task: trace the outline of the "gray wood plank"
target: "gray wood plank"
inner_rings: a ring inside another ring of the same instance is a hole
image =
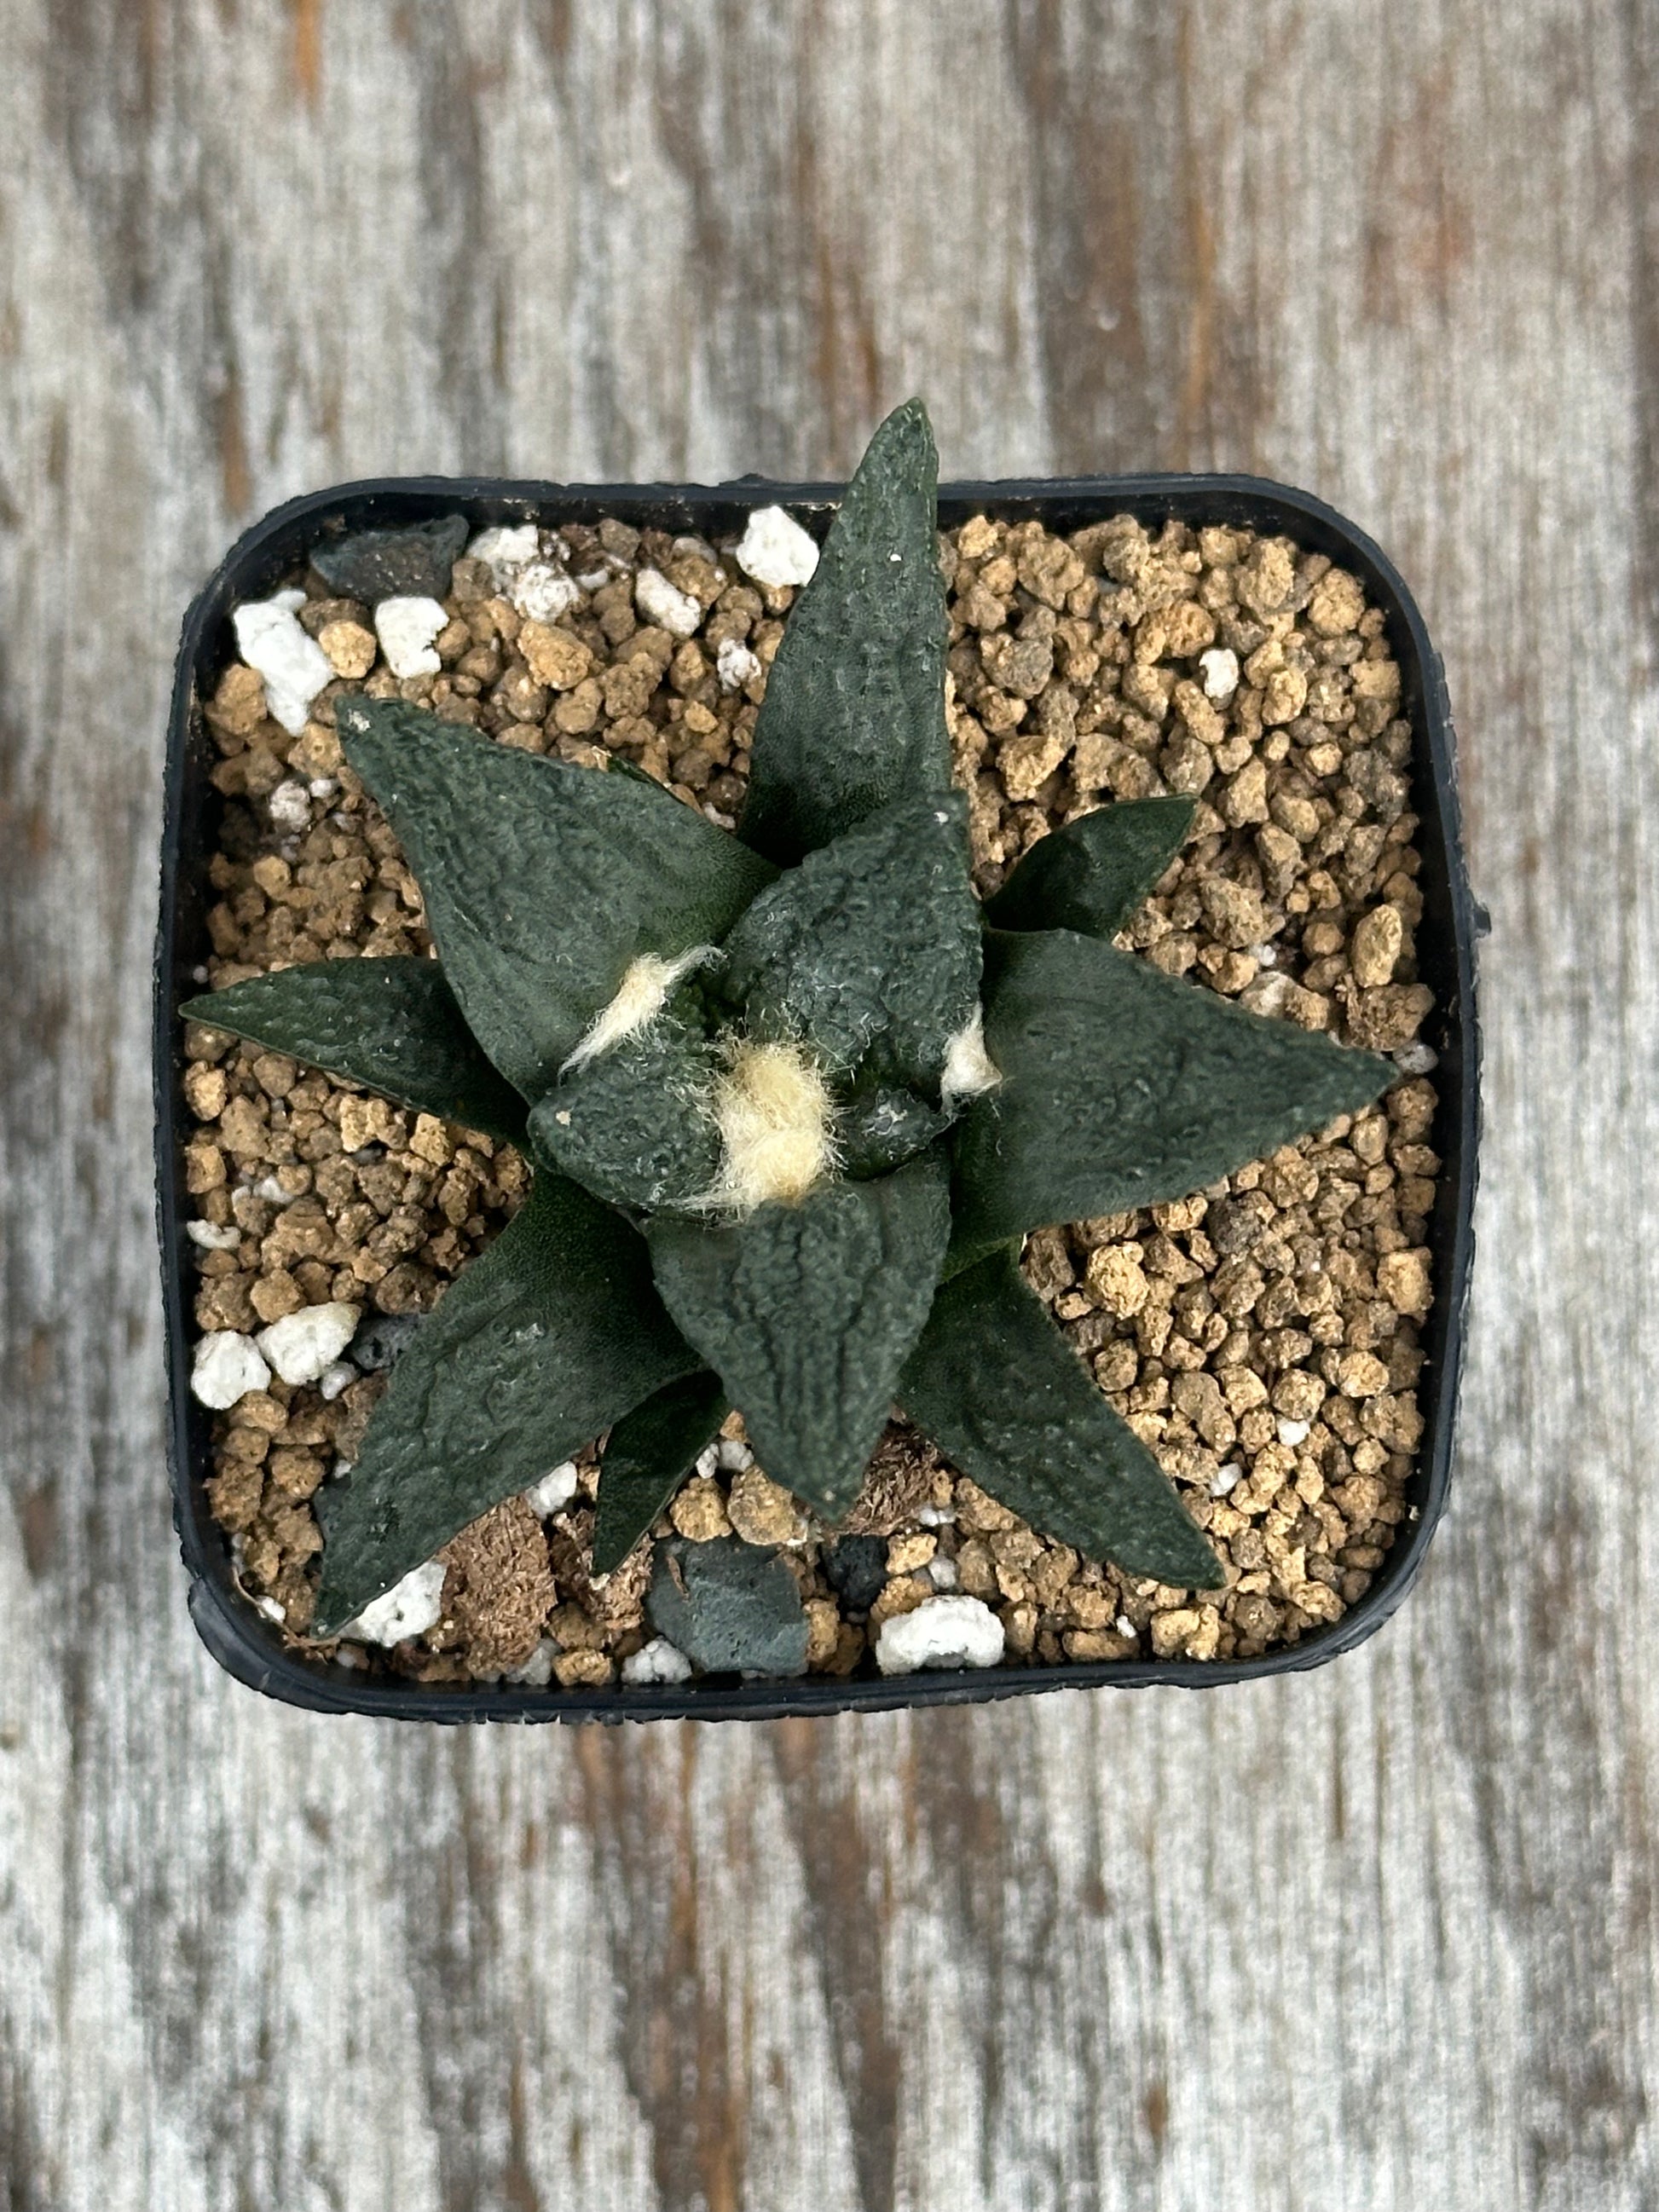
[[[1151,10],[1107,0],[744,0],[600,5],[1,0],[1,131],[0,442],[0,903],[9,994],[0,1045],[0,2207],[9,2212],[607,2208],[1087,2209],[1633,2212],[1659,2199],[1654,1844],[1659,1710],[1651,1664],[1655,1074],[1659,594],[1656,590],[1656,15],[1639,0],[1432,0],[1307,10],[1281,0]],[[179,612],[233,532],[283,495],[347,476],[461,468],[589,477],[842,470],[884,406],[925,391],[951,473],[1218,465],[1305,483],[1374,531],[1413,580],[1445,655],[1461,724],[1476,878],[1496,918],[1486,963],[1491,1076],[1478,1321],[1457,1501],[1417,1595],[1381,1640],[1318,1675],[1194,1698],[1058,1694],[1013,1709],[753,1728],[425,1735],[285,1713],[231,1686],[193,1644],[166,1516],[143,1058],[161,727]]]

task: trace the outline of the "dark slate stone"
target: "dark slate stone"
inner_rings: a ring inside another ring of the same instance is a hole
[[[820,1558],[824,1574],[849,1613],[866,1612],[886,1583],[887,1541],[879,1536],[854,1534],[842,1537],[824,1549]]]
[[[450,589],[452,566],[463,552],[469,532],[465,518],[450,515],[404,529],[366,531],[334,541],[320,541],[310,552],[311,565],[331,589],[370,605],[397,596],[423,596],[442,599]]]
[[[1250,1206],[1237,1199],[1212,1203],[1204,1217],[1204,1231],[1222,1258],[1237,1258],[1248,1252],[1261,1235],[1264,1224],[1261,1213]]]
[[[647,1607],[653,1626],[703,1672],[739,1672],[774,1676],[797,1676],[805,1670],[808,1630],[797,1582],[781,1559],[732,1538],[697,1544],[676,1540],[659,1545]]]
[[[361,1323],[347,1350],[347,1358],[364,1373],[391,1368],[410,1344],[425,1316],[417,1313],[391,1315],[370,1313]]]

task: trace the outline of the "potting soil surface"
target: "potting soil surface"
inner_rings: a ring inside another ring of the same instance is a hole
[[[1112,1402],[1152,1446],[1228,1567],[1225,1589],[1188,1593],[1131,1577],[1046,1538],[957,1474],[914,1429],[890,1427],[849,1523],[830,1533],[754,1464],[736,1416],[646,1541],[605,1581],[588,1575],[598,1459],[492,1511],[447,1546],[427,1630],[390,1647],[350,1640],[325,1648],[335,1661],[430,1682],[499,1678],[588,1686],[648,1673],[662,1656],[644,1610],[654,1542],[727,1537],[778,1552],[804,1596],[813,1671],[869,1670],[882,1623],[949,1591],[981,1600],[1001,1626],[1005,1665],[1183,1655],[1225,1665],[1328,1628],[1367,1590],[1408,1511],[1437,1158],[1426,1144],[1436,1104],[1413,940],[1422,911],[1399,670],[1356,580],[1282,538],[1115,518],[1065,538],[979,517],[940,538],[951,601],[950,724],[982,895],[1048,830],[1100,804],[1173,791],[1200,799],[1190,841],[1120,940],[1161,968],[1260,1011],[1396,1056],[1402,1079],[1377,1106],[1170,1205],[1036,1233],[1024,1270]],[[205,708],[225,808],[210,916],[212,987],[307,959],[428,951],[419,890],[381,814],[341,760],[333,710],[346,692],[401,696],[522,749],[592,764],[617,751],[729,827],[743,796],[750,735],[793,590],[751,580],[723,545],[603,522],[455,561],[428,675],[392,674],[370,608],[306,574],[299,619],[336,672],[296,737],[271,716],[262,677],[234,662]],[[194,1025],[184,1088],[198,1127],[185,1152],[201,1329],[252,1333],[307,1306],[343,1300],[394,1325],[360,1337],[321,1387],[272,1382],[216,1416],[211,1500],[248,1596],[306,1650],[320,1540],[311,1500],[356,1448],[398,1339],[521,1201],[529,1175],[515,1152]]]

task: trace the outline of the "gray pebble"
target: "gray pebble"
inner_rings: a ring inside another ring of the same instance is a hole
[[[310,564],[332,590],[360,599],[372,606],[388,598],[406,596],[442,599],[450,590],[452,567],[463,551],[468,536],[465,518],[452,515],[405,529],[367,531],[313,547]]]
[[[776,1554],[764,1555],[733,1539],[697,1544],[677,1540],[659,1544],[648,1602],[649,1617],[657,1631],[705,1672],[742,1672],[777,1677],[799,1675],[805,1670],[808,1631],[797,1582]]]

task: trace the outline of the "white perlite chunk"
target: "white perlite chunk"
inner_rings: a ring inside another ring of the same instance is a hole
[[[1209,700],[1217,704],[1226,703],[1237,690],[1240,672],[1237,656],[1231,648],[1217,647],[1203,652],[1199,659],[1204,692]]]
[[[534,524],[487,530],[473,539],[468,550],[469,557],[486,562],[495,588],[523,617],[552,624],[581,597],[560,561],[545,556],[540,533]],[[568,551],[562,538],[550,536],[546,544],[562,556]]]
[[[545,1519],[562,1510],[575,1494],[578,1487],[578,1472],[574,1462],[566,1462],[557,1466],[524,1492],[523,1499],[538,1517]]]
[[[469,557],[487,563],[498,590],[508,590],[514,573],[538,558],[540,550],[539,532],[534,523],[509,527],[499,526],[486,529],[473,538],[467,549]]]
[[[567,574],[550,562],[537,560],[519,570],[507,586],[507,595],[516,610],[525,617],[547,624],[553,623],[580,600],[581,592]]]
[[[738,564],[756,582],[769,587],[797,586],[810,582],[818,562],[818,547],[809,533],[779,506],[754,510],[734,555]]]
[[[434,1559],[417,1566],[385,1594],[365,1607],[361,1613],[340,1632],[342,1637],[391,1646],[423,1633],[436,1625],[442,1614],[442,1595],[446,1570],[442,1562]]]
[[[325,1368],[319,1379],[319,1388],[324,1401],[331,1402],[338,1397],[357,1377],[358,1371],[349,1361],[337,1360]]]
[[[738,639],[729,637],[721,641],[716,653],[716,673],[721,690],[729,693],[740,690],[760,672],[760,663],[757,655]]]
[[[1211,1495],[1218,1498],[1228,1496],[1243,1477],[1244,1470],[1241,1463],[1231,1462],[1219,1468],[1216,1474],[1210,1480],[1209,1487]]]
[[[1243,997],[1243,1002],[1250,1012],[1270,1017],[1278,1017],[1283,1013],[1292,988],[1291,978],[1282,973],[1276,972],[1261,975],[1250,984]]]
[[[879,1671],[885,1675],[926,1669],[959,1667],[988,1668],[999,1663],[1004,1653],[1005,1632],[1001,1621],[981,1599],[951,1594],[927,1600],[908,1613],[890,1618],[881,1625],[875,1651]]]
[[[227,1410],[248,1392],[263,1390],[270,1380],[270,1369],[249,1336],[235,1330],[210,1331],[197,1344],[190,1388],[199,1401],[216,1410]]]
[[[186,1235],[198,1246],[210,1249],[234,1249],[240,1243],[241,1231],[234,1226],[218,1227],[202,1220],[191,1220],[186,1224]]]
[[[665,1639],[659,1636],[623,1661],[621,1669],[623,1682],[635,1686],[661,1683],[676,1683],[687,1680],[692,1673],[691,1662],[682,1652]]]
[[[392,674],[401,680],[441,672],[441,662],[432,643],[450,620],[445,609],[438,600],[425,596],[397,596],[382,600],[375,608],[373,616],[376,634]]]
[[[556,1647],[550,1638],[543,1638],[528,1658],[519,1667],[507,1671],[502,1679],[511,1684],[538,1688],[545,1688],[551,1679]]]
[[[1310,1423],[1281,1418],[1277,1420],[1276,1426],[1279,1443],[1286,1449],[1294,1449],[1306,1441],[1310,1433]]]
[[[295,608],[305,604],[304,593],[293,591],[280,592],[269,600],[246,602],[234,610],[232,620],[241,659],[264,678],[267,709],[290,735],[300,736],[306,726],[310,704],[336,673],[320,647],[296,621]]]
[[[296,1386],[318,1381],[343,1352],[356,1330],[361,1308],[343,1302],[328,1302],[304,1307],[277,1320],[259,1334],[255,1342],[283,1382]]]
[[[635,597],[639,611],[650,622],[684,639],[691,636],[700,625],[703,613],[697,599],[680,592],[657,569],[649,567],[641,569],[635,580]]]
[[[723,1470],[728,1472],[741,1472],[754,1464],[754,1456],[751,1449],[744,1440],[722,1438],[716,1442],[717,1465]]]
[[[309,827],[311,815],[310,797],[307,786],[296,779],[288,779],[278,785],[270,793],[267,803],[270,817],[275,828],[295,835]]]

